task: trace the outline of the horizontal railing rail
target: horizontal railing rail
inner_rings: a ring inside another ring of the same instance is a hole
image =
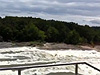
[[[0,71],[3,70],[18,70],[18,75],[21,75],[21,71],[26,69],[35,68],[49,67],[56,66],[60,66],[71,65],[75,65],[75,75],[78,75],[78,65],[81,64],[85,64],[94,69],[100,72],[100,69],[97,68],[86,62],[74,62],[76,63],[71,62],[73,63],[69,63],[55,64],[46,64],[36,65],[32,65],[20,66],[22,65],[18,66],[20,65],[14,66],[10,65],[12,66],[5,65],[5,67],[0,67]],[[7,66],[9,67],[6,67]]]

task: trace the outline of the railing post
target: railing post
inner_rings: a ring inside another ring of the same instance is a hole
[[[21,70],[19,68],[18,72],[18,75],[21,75]]]
[[[75,64],[75,75],[78,75],[78,64]]]

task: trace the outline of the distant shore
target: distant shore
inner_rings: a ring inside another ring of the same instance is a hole
[[[60,50],[58,49],[63,50],[69,49],[76,50],[93,50],[100,51],[100,45],[95,45],[94,47],[90,45],[74,45],[62,43],[45,43],[47,44],[43,44],[45,45],[38,48],[40,49],[51,50]]]
[[[4,48],[17,47],[29,46],[36,47],[40,49],[49,50],[64,50],[68,49],[77,50],[93,50],[100,51],[100,45],[95,45],[94,47],[90,45],[74,45],[62,43],[38,43],[34,42],[36,43],[28,42],[22,42],[18,43],[17,41],[17,43],[7,42],[0,42],[0,48]]]

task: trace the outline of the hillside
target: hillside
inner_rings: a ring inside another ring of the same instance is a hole
[[[19,17],[7,16],[4,18],[0,18],[0,41],[10,42],[14,41],[12,42],[28,42],[32,41],[47,42],[65,43],[70,44],[83,44],[88,43],[93,45],[94,44],[99,44],[100,42],[100,27],[90,27],[87,25],[83,26],[78,24],[78,23],[71,22],[67,22],[51,20],[45,20],[40,18],[24,17]]]

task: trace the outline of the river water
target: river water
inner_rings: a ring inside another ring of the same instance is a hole
[[[4,48],[0,49],[0,65],[7,65],[24,64],[32,64],[30,63],[36,64],[34,63],[38,64],[45,63],[53,64],[60,63],[77,62],[86,62],[100,69],[100,52],[98,52],[94,50],[83,50],[85,51],[79,50],[70,50],[72,49],[66,50],[42,50],[38,49],[35,47],[16,47],[14,48]],[[74,75],[75,68],[76,67],[71,65],[69,66],[63,66],[53,67],[41,68],[37,68],[25,70],[22,71],[22,75]],[[97,71],[86,65],[79,65],[78,71],[79,69],[79,75],[100,75],[100,72]],[[13,70],[14,71],[9,70],[7,71],[0,71],[0,75],[17,75],[17,71]]]

